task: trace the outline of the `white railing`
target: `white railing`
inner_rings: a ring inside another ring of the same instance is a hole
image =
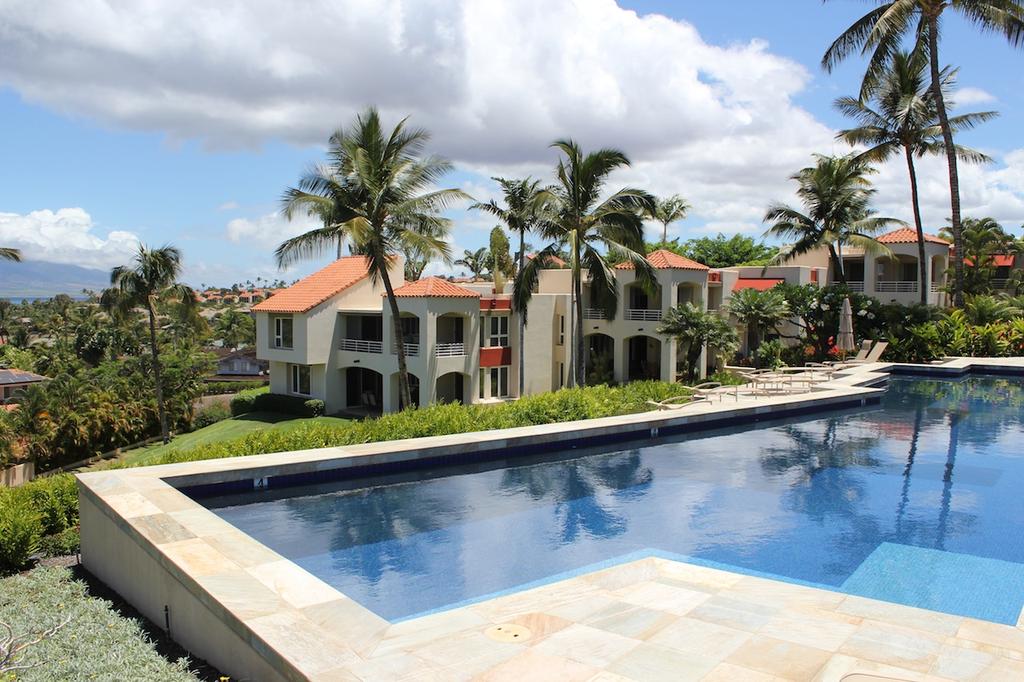
[[[1010,278],[993,278],[989,280],[990,286],[994,289],[1007,289],[1010,282]]]
[[[403,343],[404,352],[407,357],[418,356],[420,346],[418,342],[414,343]],[[397,347],[393,344],[391,348],[391,354],[397,355]]]
[[[607,319],[607,315],[604,309],[592,308],[584,308],[583,315],[584,319],[601,320]]]
[[[651,321],[658,321],[662,319],[662,313],[660,310],[642,309],[626,309],[625,314],[625,319],[628,320]]]
[[[435,357],[448,357],[465,356],[465,347],[464,343],[444,343],[435,345]]]
[[[341,340],[341,350],[369,353],[382,353],[382,341],[345,338]]]
[[[875,291],[881,293],[914,293],[918,292],[918,281],[877,281],[875,284]]]
[[[930,289],[931,293],[942,293],[945,285],[943,283],[935,282],[931,282]]]
[[[864,292],[864,281],[848,281],[847,284],[848,289],[853,292]]]

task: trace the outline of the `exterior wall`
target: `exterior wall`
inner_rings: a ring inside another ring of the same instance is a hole
[[[535,294],[531,300],[525,333],[525,379],[524,386],[526,394],[535,394],[559,389],[561,385],[559,371],[560,363],[568,372],[569,342],[569,296],[565,294]],[[559,316],[565,316],[566,331],[564,344],[559,345]],[[513,350],[513,358],[518,354]]]

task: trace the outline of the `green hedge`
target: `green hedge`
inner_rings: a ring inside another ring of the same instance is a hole
[[[237,416],[254,411],[287,414],[303,417],[312,417],[323,416],[325,412],[325,405],[323,401],[318,399],[308,399],[297,396],[270,393],[266,391],[246,391],[234,398],[231,402],[231,412],[233,416]]]
[[[266,382],[261,380],[252,380],[250,381],[206,381],[202,388],[203,395],[218,395],[234,393],[242,391],[261,388],[266,386]]]
[[[269,393],[269,386],[256,388],[242,391],[230,401],[230,411],[233,416],[238,416],[250,412],[255,411],[255,403],[257,396]]]
[[[659,382],[634,382],[617,387],[601,386],[561,390],[494,405],[443,404],[386,415],[376,419],[337,425],[311,422],[293,430],[266,430],[252,433],[237,439],[199,446],[185,451],[170,451],[154,463],[169,463],[410,438],[443,435],[598,418],[641,412],[649,409],[647,402],[686,394],[687,389],[681,385]],[[16,489],[0,489],[0,572],[10,572],[26,565],[31,554],[40,550],[53,553],[76,548],[78,516],[76,483],[72,474],[62,474],[35,480]],[[303,410],[304,414],[315,416],[323,413],[323,403],[267,393],[264,389],[244,392],[244,401],[254,409],[273,411]]]

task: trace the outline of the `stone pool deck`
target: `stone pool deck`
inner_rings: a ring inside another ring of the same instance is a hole
[[[93,472],[79,476],[82,523],[82,554],[84,565],[187,648],[238,679],[271,680],[825,680],[885,678],[911,680],[1024,680],[1024,629],[965,618],[654,557],[643,558],[532,589],[392,625],[224,521],[179,491],[179,487],[399,462],[490,449],[524,447],[536,442],[608,437],[650,429],[693,427],[723,419],[766,419],[788,411],[856,404],[879,396],[869,385],[886,379],[890,364],[852,368],[812,393],[718,401],[680,410],[530,428],[162,466]],[[964,372],[970,365],[1010,370],[1024,368],[1024,360],[971,360],[929,366],[929,372]],[[507,557],[485,557],[486,561],[516,561],[514,546]]]

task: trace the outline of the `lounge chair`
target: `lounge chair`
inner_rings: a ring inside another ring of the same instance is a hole
[[[881,356],[887,348],[889,342],[885,341],[878,341],[871,349],[865,358],[861,359],[854,358],[847,363],[851,365],[858,365],[879,362]]]
[[[647,401],[647,404],[659,410],[673,410],[682,408],[695,403],[708,400],[706,396],[694,393],[683,396],[678,396],[660,401]]]

